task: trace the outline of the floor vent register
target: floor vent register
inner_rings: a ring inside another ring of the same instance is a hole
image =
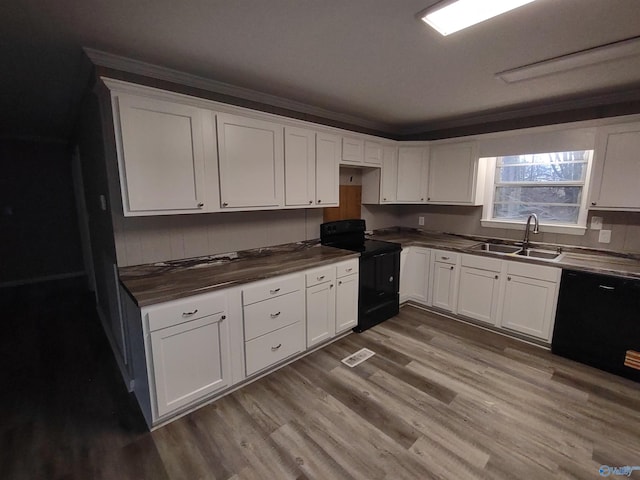
[[[350,355],[342,360],[342,364],[343,363],[352,368],[356,366],[375,355],[376,353],[366,348],[362,348],[362,349]]]

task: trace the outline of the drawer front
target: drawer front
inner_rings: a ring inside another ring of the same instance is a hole
[[[461,265],[466,267],[470,267],[479,269],[498,272],[501,271],[502,265],[502,260],[494,258],[488,258],[483,256],[473,255],[467,255],[463,254],[461,257]]]
[[[304,319],[304,292],[301,290],[263,301],[255,303],[244,307],[244,322],[245,340],[250,340],[276,330]]]
[[[460,254],[455,252],[439,250],[433,250],[434,260],[437,262],[452,264],[457,264]]]
[[[534,265],[522,262],[513,261],[509,261],[507,267],[507,273],[513,275],[535,279],[543,280],[553,282],[559,282],[561,274],[561,269],[556,267],[550,267],[538,265]]]
[[[147,315],[150,332],[176,325],[207,316],[223,312],[226,310],[226,294],[216,293],[218,294],[210,294],[198,295],[179,300],[172,301],[144,309]]]
[[[304,350],[305,346],[304,329],[304,322],[301,321],[246,342],[245,348],[246,360],[246,373],[248,376],[273,365],[291,356]]]
[[[338,263],[336,266],[337,278],[341,278],[345,276],[353,274],[358,273],[359,269],[359,260],[357,259],[347,261]]]
[[[302,275],[288,276],[278,277],[272,280],[257,282],[244,288],[242,293],[243,301],[243,305],[247,305],[261,301],[290,293],[303,288],[302,279]]]
[[[306,286],[309,287],[335,280],[335,266],[331,264],[331,266],[315,269],[306,273]]]

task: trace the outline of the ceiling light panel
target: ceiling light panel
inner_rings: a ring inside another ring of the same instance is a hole
[[[536,0],[456,0],[442,2],[426,11],[422,16],[422,20],[435,29],[444,36],[449,35],[463,29],[499,15],[534,1]]]

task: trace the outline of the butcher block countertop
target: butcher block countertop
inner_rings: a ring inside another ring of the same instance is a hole
[[[155,304],[242,284],[299,271],[352,258],[358,258],[360,253],[320,245],[318,240],[314,240],[209,256],[119,268],[120,280],[139,307]]]

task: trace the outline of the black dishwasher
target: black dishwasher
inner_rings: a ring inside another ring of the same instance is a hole
[[[640,281],[621,277],[568,270],[563,270],[552,344],[552,353],[640,382],[640,369],[628,365],[635,365],[640,351]]]

